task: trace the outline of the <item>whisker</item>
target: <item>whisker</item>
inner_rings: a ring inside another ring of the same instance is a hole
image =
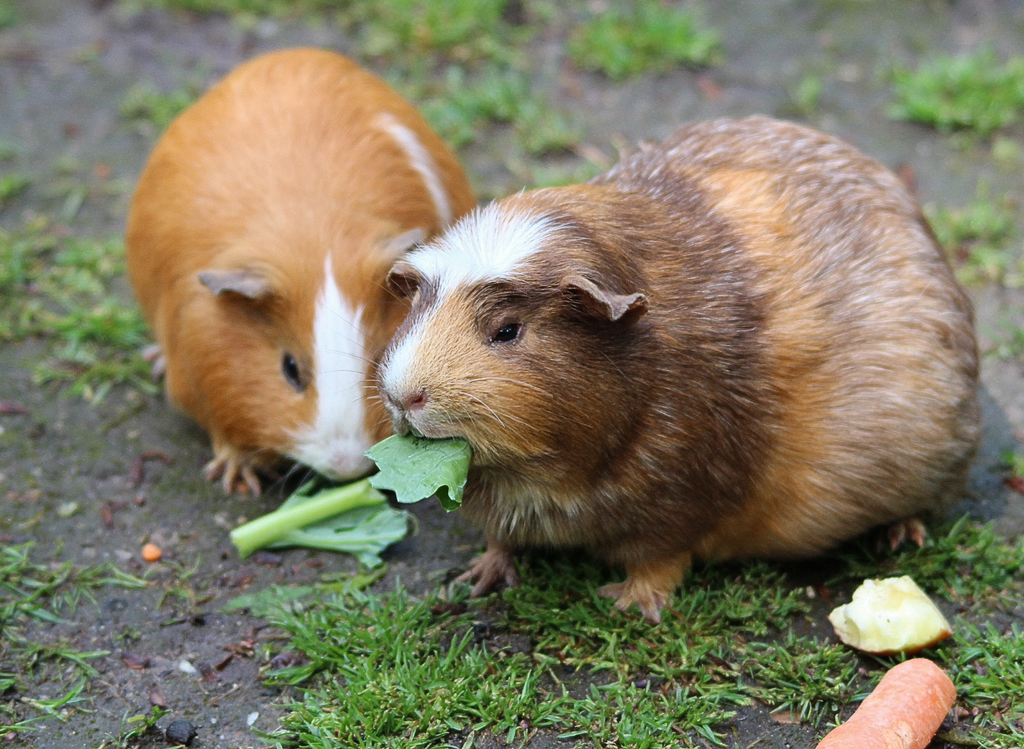
[[[370,365],[374,363],[371,358],[342,349],[338,348],[325,348],[325,354],[332,356],[347,357],[358,360],[365,364]]]
[[[339,368],[337,369],[324,370],[324,374],[334,374],[338,373],[355,374],[362,376],[366,374],[359,370],[354,370]]]
[[[474,378],[468,378],[466,382],[481,382],[490,381],[507,382],[525,387],[530,388],[550,398],[554,397],[551,393],[533,384],[511,378],[499,377],[478,377]]]
[[[489,406],[484,400],[479,397],[465,391],[464,395],[479,403],[491,413],[499,424],[504,428],[506,428],[505,424],[492,407]]]
[[[508,424],[488,404],[477,396],[467,392],[460,393],[460,395],[470,398],[478,402],[488,410],[492,414],[494,418],[509,435],[518,438],[523,438],[525,435],[523,430],[513,427]],[[517,425],[524,426],[529,426],[529,422],[515,414],[509,413],[504,417]]]

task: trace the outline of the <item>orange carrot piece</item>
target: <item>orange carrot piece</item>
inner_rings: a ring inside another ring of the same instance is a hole
[[[918,658],[906,661],[889,670],[878,685],[846,723],[835,728],[817,745],[817,749],[925,749],[940,726],[956,699],[956,689],[944,671],[928,659]]]

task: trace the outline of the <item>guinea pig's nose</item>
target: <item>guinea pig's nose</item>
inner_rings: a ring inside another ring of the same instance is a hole
[[[406,411],[414,411],[421,410],[426,404],[428,400],[428,394],[424,388],[420,388],[407,395],[403,401],[403,406]]]

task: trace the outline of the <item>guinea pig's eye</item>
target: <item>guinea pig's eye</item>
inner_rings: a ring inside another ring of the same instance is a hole
[[[282,371],[285,378],[294,389],[298,392],[302,392],[305,388],[302,379],[298,364],[293,356],[289,353],[285,352],[282,361]]]
[[[519,323],[507,323],[491,335],[490,341],[495,344],[512,343],[519,339],[523,326]]]

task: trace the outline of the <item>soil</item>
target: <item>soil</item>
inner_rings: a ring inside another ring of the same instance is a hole
[[[42,343],[32,341],[0,348],[0,398],[22,404],[28,413],[0,415],[0,532],[15,541],[35,540],[37,557],[67,559],[82,564],[111,562],[138,575],[151,569],[140,557],[145,540],[159,544],[169,564],[150,574],[156,585],[146,590],[100,589],[96,606],[82,605],[68,624],[46,625],[46,638],[64,638],[76,648],[111,652],[93,663],[101,673],[91,688],[91,713],[75,711],[65,723],[51,720],[17,742],[41,749],[96,746],[121,734],[123,716],[148,712],[154,699],[171,708],[160,728],[179,718],[191,721],[198,733],[193,748],[259,746],[254,729],[273,731],[284,695],[261,684],[252,650],[274,644],[262,618],[219,611],[230,598],[277,583],[312,582],[329,572],[355,572],[355,562],[345,556],[301,550],[240,560],[227,539],[229,527],[274,509],[282,499],[277,489],[258,499],[226,495],[202,479],[201,468],[211,455],[205,435],[159,397],[118,389],[96,406],[33,383],[29,366],[42,356]],[[705,20],[721,32],[725,49],[724,65],[702,72],[679,71],[620,84],[577,71],[561,58],[556,30],[534,40],[537,90],[580,119],[586,144],[612,162],[618,146],[666,136],[683,121],[756,113],[796,118],[791,92],[806,75],[819,75],[825,83],[818,106],[801,120],[849,140],[901,173],[913,175],[921,201],[960,207],[974,198],[980,178],[994,195],[1023,192],[1021,163],[1004,172],[993,166],[988,144],[963,141],[885,117],[887,61],[914,61],[929,51],[963,52],[988,39],[1002,54],[1024,54],[1024,5],[1007,0],[891,2],[780,0],[706,1]],[[18,146],[17,169],[34,177],[27,196],[0,214],[0,225],[15,226],[28,211],[50,212],[60,199],[49,189],[69,162],[89,170],[101,165],[110,197],[87,199],[69,229],[98,237],[121,232],[130,192],[154,137],[119,117],[119,105],[131,86],[142,81],[166,92],[188,83],[204,87],[246,58],[275,48],[305,44],[352,51],[346,34],[328,24],[265,21],[245,26],[224,18],[127,9],[119,3],[54,0],[18,0],[18,24],[0,32],[0,140]],[[985,441],[972,478],[973,498],[958,509],[995,520],[1000,531],[1013,536],[1024,531],[1024,497],[1005,490],[997,464],[1001,454],[1016,447],[1024,426],[1024,385],[1020,363],[984,357]],[[432,589],[476,553],[482,538],[455,514],[445,515],[434,502],[413,506],[420,531],[387,551],[387,575],[374,586],[385,591],[398,579],[415,593]],[[983,351],[1024,318],[1024,293],[987,285],[973,290]],[[498,135],[466,150],[467,167],[482,195],[497,196],[522,187],[506,162],[506,141]],[[772,723],[763,708],[741,713],[729,744],[769,749],[809,744],[810,728]],[[80,511],[61,518],[56,509],[72,499]],[[531,746],[558,745],[554,738],[538,736]],[[144,457],[144,478],[137,483],[137,463]]]

